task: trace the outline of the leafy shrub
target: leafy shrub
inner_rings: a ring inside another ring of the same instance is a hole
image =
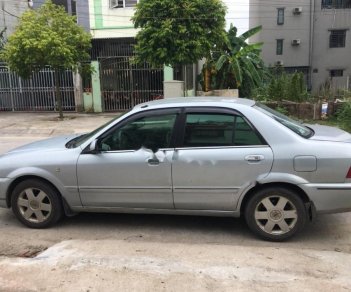
[[[287,74],[283,72],[274,74],[270,80],[262,87],[254,90],[253,94],[253,98],[257,100],[276,101],[280,101],[287,100],[291,101],[300,102],[307,100],[309,97],[306,87],[303,73],[299,73],[297,72],[293,74]]]
[[[347,101],[349,102],[345,102],[342,107],[338,110],[337,115],[337,120],[340,126],[345,129],[351,129],[351,101]]]
[[[276,111],[287,116],[289,115],[289,112],[285,107],[281,106],[277,106],[275,109]]]

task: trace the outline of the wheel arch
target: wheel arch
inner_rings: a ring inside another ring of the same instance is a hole
[[[302,200],[305,205],[307,204],[307,205],[311,203],[310,199],[304,190],[294,184],[285,182],[272,182],[263,184],[258,183],[253,187],[246,192],[242,197],[239,203],[240,211],[240,216],[244,213],[246,206],[251,197],[259,190],[272,187],[281,187],[289,189],[295,192]]]
[[[60,191],[52,182],[45,178],[39,176],[31,175],[24,175],[22,176],[16,178],[16,179],[12,181],[7,190],[6,197],[6,203],[9,208],[11,207],[11,198],[13,191],[18,184],[24,181],[32,179],[41,181],[48,184],[53,188],[54,188],[58,195],[59,195],[59,199],[61,200],[63,205],[65,205],[65,203],[62,195]]]

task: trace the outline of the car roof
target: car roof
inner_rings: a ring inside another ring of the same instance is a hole
[[[159,108],[181,107],[184,106],[184,107],[193,106],[228,106],[230,107],[235,104],[246,106],[253,106],[256,101],[243,98],[225,97],[212,96],[204,97],[183,97],[169,98],[158,100],[148,102],[136,105],[133,110]]]

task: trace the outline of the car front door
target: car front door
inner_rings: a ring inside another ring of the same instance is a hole
[[[172,165],[173,181],[174,203],[176,209],[201,210],[217,210],[228,211],[236,209],[240,192],[256,180],[259,175],[269,173],[273,160],[273,154],[271,149],[260,135],[243,116],[230,110],[218,109],[189,109],[183,116],[184,130],[179,143],[174,152]]]
[[[178,114],[176,110],[158,110],[135,115],[120,123],[114,128],[101,135],[97,140],[98,153],[82,153],[79,158],[77,168],[79,190],[83,206],[96,207],[151,208],[174,209],[173,203],[171,173],[171,162],[174,150],[172,146],[173,130]]]

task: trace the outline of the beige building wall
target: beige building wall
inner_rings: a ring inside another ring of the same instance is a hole
[[[116,38],[135,37],[137,31],[132,23],[131,18],[134,14],[134,7],[119,8],[115,8],[111,7],[109,0],[89,0],[90,22],[90,28],[92,37],[96,39],[101,38]]]

